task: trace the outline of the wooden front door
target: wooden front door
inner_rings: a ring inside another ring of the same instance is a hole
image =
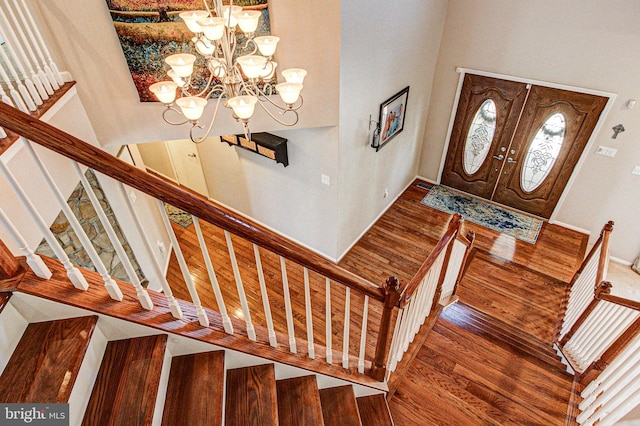
[[[484,198],[491,198],[500,173],[500,169],[515,128],[526,97],[526,84],[470,74],[466,74],[460,96],[441,183]]]
[[[541,86],[533,86],[515,82],[467,74],[463,84],[441,183],[478,196],[546,218],[550,217],[577,163],[607,101],[604,97]],[[495,114],[491,115],[489,107],[493,107]]]

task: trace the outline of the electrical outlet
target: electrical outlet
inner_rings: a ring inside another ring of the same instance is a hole
[[[617,149],[604,146],[599,146],[596,151],[596,154],[614,158],[617,152]]]
[[[133,204],[135,204],[137,198],[135,192],[131,191],[129,195],[130,199]]]
[[[164,243],[162,241],[158,240],[157,242],[157,246],[160,253],[164,254],[166,252],[166,248]]]
[[[388,190],[386,187],[383,194],[383,198],[387,198],[389,194],[388,191]]]

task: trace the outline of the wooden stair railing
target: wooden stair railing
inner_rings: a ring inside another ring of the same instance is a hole
[[[593,292],[603,280],[607,268],[610,235],[613,229],[614,221],[610,221],[602,227],[599,237],[578,269],[575,273],[566,289],[565,294],[558,315],[558,319],[556,325],[555,340],[561,340],[581,314],[588,306],[593,296]]]
[[[394,348],[394,356],[403,353],[427,315],[432,312],[430,307],[439,301],[443,281],[448,271],[448,263],[456,238],[465,243],[460,246],[468,250],[472,242],[459,234],[461,219],[458,215],[453,217],[447,230],[414,279],[400,287],[391,281],[380,287],[342,268],[317,253],[298,244],[187,189],[182,188],[139,169],[51,125],[0,102],[0,125],[20,136],[37,164],[39,160],[30,144],[34,142],[71,160],[80,176],[78,162],[120,183],[120,189],[124,194],[123,183],[156,199],[166,228],[169,234],[200,324],[209,327],[209,318],[199,299],[194,283],[188,278],[189,270],[175,235],[164,211],[162,201],[191,214],[200,240],[200,219],[224,230],[240,298],[243,306],[247,337],[255,342],[256,337],[247,307],[241,280],[235,261],[230,233],[253,244],[256,257],[256,264],[260,265],[258,246],[280,257],[289,342],[291,353],[297,353],[292,311],[287,280],[286,261],[292,261],[304,268],[307,322],[308,356],[315,360],[312,324],[310,318],[308,271],[314,271],[326,279],[327,295],[331,280],[346,288],[342,361],[343,368],[350,369],[349,340],[349,313],[350,291],[358,293],[364,298],[360,336],[360,354],[357,358],[357,370],[361,373],[371,365],[370,375],[381,382],[385,380],[390,348]],[[382,304],[382,316],[375,343],[375,355],[365,364],[367,341],[367,312],[371,301]],[[418,299],[414,305],[428,308],[423,312],[413,312],[405,318],[404,328],[399,330],[400,321],[396,322],[395,333],[403,339],[402,343],[389,338],[393,320],[393,308],[399,306],[401,312],[412,304],[413,299]],[[122,294],[116,282],[92,259],[112,299],[121,300]],[[87,291],[88,284],[79,271],[62,258],[62,263],[75,287]],[[174,298],[166,281],[163,287],[172,316],[182,318],[181,308]],[[133,281],[142,307],[148,310],[153,309],[153,304],[145,289]],[[326,363],[332,364],[331,327],[328,314],[327,327]],[[429,296],[421,283],[431,276]],[[269,339],[271,346],[276,346],[276,339],[271,325]],[[216,274],[207,263],[213,287]],[[456,269],[450,274],[457,281],[461,275]],[[58,191],[54,182],[49,181],[49,185],[54,194]],[[4,167],[3,174],[11,181],[12,175]],[[46,179],[48,173],[40,163],[40,170]],[[264,298],[262,271],[258,268]],[[58,200],[63,209],[64,201],[58,193]],[[327,312],[331,314],[330,303],[327,296]],[[17,194],[21,191],[18,185],[12,185]],[[59,246],[56,254],[65,255]],[[207,247],[200,242],[204,255]],[[225,328],[226,333],[233,333],[232,329]],[[35,274],[46,279],[46,274]],[[3,219],[0,224],[8,226]],[[466,258],[466,252],[459,257]]]

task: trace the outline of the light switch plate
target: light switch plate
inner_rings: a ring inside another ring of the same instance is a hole
[[[632,171],[632,174],[636,175],[640,175],[640,166],[635,166]]]
[[[617,153],[617,149],[604,146],[599,146],[596,151],[596,155],[597,154],[609,157],[615,157],[616,153]]]
[[[322,174],[321,177],[321,183],[328,186],[330,185],[330,176]]]

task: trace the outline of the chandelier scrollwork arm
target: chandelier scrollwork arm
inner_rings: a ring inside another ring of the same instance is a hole
[[[288,69],[281,72],[284,82],[274,85],[277,63],[273,60],[279,38],[271,35],[255,36],[262,12],[254,10],[244,10],[230,1],[228,6],[223,6],[222,0],[213,0],[211,8],[208,0],[203,0],[204,10],[179,13],[188,28],[194,34],[193,41],[196,53],[203,58],[208,74],[203,81],[194,81],[201,73],[193,74],[197,55],[186,53],[171,55],[164,60],[172,68],[167,74],[173,80],[156,83],[149,88],[167,107],[163,113],[163,120],[172,125],[181,125],[191,122],[190,138],[195,143],[201,143],[209,136],[221,105],[232,110],[232,117],[242,123],[244,135],[250,139],[249,123],[257,104],[274,120],[282,125],[292,126],[298,123],[298,110],[302,107],[303,101],[300,95],[307,72],[302,69]],[[208,125],[199,124],[209,99],[216,99],[215,109]],[[179,122],[168,119],[168,110],[183,116],[185,120]],[[237,37],[240,30],[247,40],[239,44]],[[294,121],[281,119],[286,115],[293,116]],[[203,137],[194,135],[206,127]],[[275,94],[279,95],[281,104],[273,98]],[[176,99],[178,86],[181,90],[181,96]],[[243,53],[236,54],[237,49]]]

